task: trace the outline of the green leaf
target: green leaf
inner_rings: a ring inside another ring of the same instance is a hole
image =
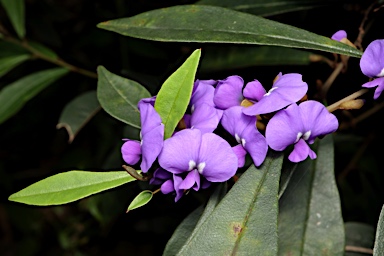
[[[151,200],[153,196],[153,192],[149,190],[145,190],[141,192],[140,192],[132,201],[128,207],[127,211],[126,211],[127,213],[131,210],[138,208],[145,205]]]
[[[25,54],[21,55],[15,55],[3,58],[0,59],[0,77],[2,76],[11,70],[15,67],[29,59],[30,59],[31,56],[28,54]]]
[[[374,251],[373,255],[376,256],[384,255],[384,205],[382,208],[378,222],[377,228],[376,230],[375,243],[373,253]]]
[[[197,49],[187,59],[162,85],[157,95],[155,103],[155,109],[159,114],[165,127],[164,128],[164,139],[171,137],[178,123],[184,115],[188,106],[194,83],[195,77],[201,53],[201,49]]]
[[[6,11],[9,18],[19,38],[23,38],[25,35],[25,9],[24,0],[1,0],[1,2],[3,6]]]
[[[52,59],[57,59],[58,57],[58,56],[54,51],[47,47],[37,42],[29,41],[28,43],[34,50],[39,52],[39,53],[48,57]]]
[[[352,47],[329,38],[315,34],[305,30],[253,15],[232,10],[221,7],[197,5],[181,5],[151,11],[139,14],[133,17],[117,19],[99,23],[97,27],[116,32],[126,36],[158,41],[224,43],[268,45],[282,46],[292,48],[300,48],[317,50],[341,54],[356,57],[361,57],[362,52]]]
[[[280,199],[281,197],[285,191],[294,172],[297,167],[297,163],[289,162],[291,161],[288,161],[284,162],[281,173],[279,187],[279,191],[278,198]]]
[[[224,196],[227,190],[227,186],[226,183],[219,183],[214,192],[209,199],[205,207],[201,206],[188,215],[179,225],[174,232],[172,236],[167,243],[162,256],[173,256],[177,254],[185,244],[189,243],[190,239],[192,239],[199,230],[205,221],[210,215]]]
[[[277,156],[268,156],[260,169],[251,166],[239,179],[224,198],[220,202],[200,227],[182,248],[177,255],[250,255],[275,255],[277,252],[277,225],[278,203],[277,196],[279,184],[280,173],[283,157],[281,153]]]
[[[141,124],[139,111],[136,104],[143,98],[147,98],[151,97],[150,93],[141,85],[134,81],[121,77],[110,72],[101,65],[97,69],[98,74],[97,97],[101,106],[108,114],[121,121],[139,129]]]
[[[37,182],[16,193],[12,194],[8,199],[12,201],[33,205],[43,206],[52,205],[57,205],[69,203],[99,192],[116,187],[135,180],[134,178],[124,171],[99,172],[81,171],[75,170],[57,174]]]
[[[0,39],[0,58],[4,58],[16,55],[25,55],[30,54],[30,52],[20,46],[6,41],[1,41]]]
[[[344,255],[344,225],[342,217],[339,195],[334,176],[334,152],[332,135],[328,135],[318,142],[317,159],[315,160],[308,159],[303,162],[299,163],[290,180],[289,184],[280,200],[279,227],[279,255]]]
[[[31,99],[48,86],[69,72],[64,68],[54,68],[37,72],[24,77],[4,87],[0,92],[0,123],[2,123],[15,114]]]
[[[327,5],[334,4],[341,1],[335,0],[276,0],[242,0],[238,1],[228,0],[200,0],[195,4],[209,5],[225,7],[239,11],[250,13],[261,16],[267,16],[280,14],[295,11],[304,10]]]
[[[211,72],[239,68],[243,68],[255,66],[278,65],[309,65],[314,56],[319,56],[307,51],[293,49],[284,47],[268,46],[244,46],[220,47],[216,46],[214,47],[205,47],[205,53],[199,69],[202,72]]]
[[[69,143],[71,143],[74,139],[77,134],[83,127],[100,109],[100,105],[97,99],[96,91],[90,91],[82,94],[77,97],[66,105],[60,117],[59,122],[56,126],[57,130],[64,127],[67,131],[69,135]]]

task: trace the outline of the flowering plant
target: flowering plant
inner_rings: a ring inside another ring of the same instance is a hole
[[[199,205],[181,221],[164,247],[163,255],[344,255],[346,251],[367,250],[376,255],[384,254],[384,212],[381,212],[372,246],[360,245],[352,248],[347,238],[350,232],[344,222],[339,190],[343,183],[335,180],[335,142],[351,123],[344,121],[346,113],[360,111],[368,100],[373,102],[381,99],[384,88],[384,39],[376,39],[368,43],[365,49],[361,46],[362,38],[353,43],[349,41],[348,33],[343,30],[324,36],[252,14],[236,11],[229,6],[207,5],[202,0],[198,4],[173,6],[141,13],[128,18],[115,19],[99,23],[98,28],[131,38],[138,38],[142,40],[197,43],[189,46],[187,55],[156,90],[150,90],[139,83],[112,72],[102,65],[97,66],[97,74],[80,69],[58,59],[37,55],[63,67],[45,72],[41,84],[46,85],[66,74],[69,70],[97,78],[97,90],[88,95],[96,104],[81,121],[70,121],[65,114],[59,126],[67,129],[72,140],[83,125],[101,108],[115,120],[125,124],[128,131],[116,141],[119,151],[113,154],[119,158],[120,165],[112,171],[96,171],[74,170],[59,173],[36,182],[9,196],[9,201],[38,206],[49,206],[67,204],[127,184],[138,184],[139,191],[129,199],[126,212],[140,212],[161,196],[174,208],[192,197],[200,198]],[[264,45],[255,47],[256,54],[265,47],[286,50],[328,63],[333,70],[326,83],[310,81],[304,71],[286,71],[271,67],[272,76],[261,79],[255,76],[250,78],[233,73],[201,78],[199,71],[211,49],[203,43],[222,43]],[[336,100],[330,98],[328,93],[337,76],[348,71],[354,64],[350,57],[360,60],[361,75],[369,78],[358,84],[358,91]],[[16,39],[0,26],[5,41],[17,44],[32,53],[41,54],[38,48],[31,47],[23,38],[25,34],[12,22],[21,40]],[[0,98],[12,101],[11,95],[24,83],[16,82],[0,91]],[[308,50],[334,55],[334,61],[319,54],[311,54]],[[4,9],[9,13],[18,10],[4,1]],[[72,113],[79,111],[79,103],[70,103]],[[34,81],[40,76],[33,75],[27,80]],[[13,65],[9,64],[3,70],[10,71]],[[374,96],[363,99],[370,91]],[[4,120],[12,114],[10,109],[7,116],[3,115]],[[376,2],[365,11],[370,12]]]

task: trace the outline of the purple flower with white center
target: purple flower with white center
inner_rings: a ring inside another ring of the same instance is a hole
[[[165,170],[161,168],[157,168],[159,169],[156,169],[149,183],[153,185],[161,185],[160,189],[163,194],[168,194],[174,192],[176,193],[175,202],[176,202],[182,197],[184,189],[178,189],[178,185],[182,182],[182,178]],[[176,188],[175,186],[176,183]]]
[[[305,101],[299,105],[293,104],[285,109],[278,112],[270,119],[266,129],[266,139],[269,146],[274,150],[281,151],[290,145],[294,144],[294,149],[288,157],[291,162],[299,162],[305,160],[308,156],[312,159],[316,159],[316,154],[310,148],[307,143],[311,144],[315,141],[316,137],[322,136],[336,131],[338,127],[338,119],[331,113],[329,113],[325,106],[316,101]]]
[[[239,167],[243,167],[245,162],[245,156],[247,152],[249,153],[254,162],[256,166],[260,166],[263,162],[265,158],[267,153],[268,147],[265,137],[257,130],[256,125],[256,117],[244,115],[242,112],[243,107],[239,106],[235,106],[228,109],[224,111],[223,117],[221,121],[222,126],[233,136],[239,144],[233,148],[235,153],[238,157],[239,161]]]
[[[213,118],[216,119],[221,119],[223,112],[221,109],[217,109],[214,103],[213,99],[215,90],[214,85],[216,85],[218,81],[212,80],[196,80],[194,84],[194,86],[189,105],[190,105],[192,114],[194,113],[195,109],[202,105],[207,105],[204,107],[209,106],[210,108],[210,112],[213,112],[217,117]],[[212,114],[211,117],[213,117]]]
[[[228,180],[236,173],[238,165],[238,160],[229,143],[217,135],[212,133],[207,133],[203,134],[199,129],[185,129],[176,133],[171,137],[164,141],[163,148],[158,158],[158,162],[162,168],[174,174],[174,184],[175,190],[179,189],[183,189],[187,190],[192,188],[196,191],[207,186],[207,182],[222,182]],[[181,183],[179,178],[182,178]]]
[[[371,78],[375,78],[375,79],[362,85],[362,87],[370,88],[378,86],[377,87],[374,94],[374,99],[377,99],[381,94],[384,89],[384,39],[375,40],[370,43],[364,52],[360,60],[360,67],[363,74]]]
[[[146,173],[152,165],[160,153],[163,145],[164,130],[164,126],[161,122],[161,118],[152,105],[154,100],[151,98],[141,100],[138,104],[138,107],[140,112],[141,120],[141,128],[142,128],[140,133],[141,141],[128,140],[122,145],[121,150],[122,156],[125,162],[130,165],[134,165],[139,161],[141,155],[142,161],[140,167],[143,172]]]
[[[244,96],[251,95],[257,101],[251,106],[243,109],[243,113],[247,115],[257,115],[271,113],[281,109],[289,105],[298,101],[304,97],[308,89],[307,83],[303,82],[301,74],[291,73],[284,75],[280,72],[276,78],[271,89],[267,93],[259,81],[256,80],[248,84],[244,90]]]
[[[338,31],[332,35],[331,39],[338,41],[340,41],[345,38],[347,38],[347,34],[346,31],[342,30],[340,30]]]

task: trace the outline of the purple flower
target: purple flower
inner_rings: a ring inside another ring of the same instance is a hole
[[[227,109],[234,106],[239,106],[244,98],[242,92],[243,85],[244,83],[243,79],[239,76],[230,76],[223,80],[219,81],[214,92],[213,100],[216,107],[223,110]]]
[[[224,111],[223,117],[221,121],[222,126],[233,136],[234,136],[239,145],[235,146],[234,149],[235,153],[238,157],[239,161],[239,167],[243,167],[245,162],[245,156],[247,152],[249,153],[254,162],[256,166],[260,166],[263,162],[265,158],[267,153],[268,147],[266,140],[262,134],[257,130],[256,125],[256,117],[244,115],[242,112],[243,107],[239,106],[235,106],[228,109]]]
[[[140,133],[141,141],[128,140],[122,145],[121,150],[122,156],[124,160],[127,164],[134,165],[140,160],[140,156],[142,157],[142,161],[140,166],[142,171],[146,173],[152,165],[155,160],[160,153],[163,145],[164,130],[164,126],[161,122],[161,119],[159,115],[155,110],[153,106],[154,98],[150,98],[146,99],[142,99],[138,104],[138,107],[140,112],[141,120],[141,128],[142,128]]]
[[[222,182],[231,178],[236,172],[238,165],[238,160],[231,147],[226,141],[217,135],[212,133],[207,133],[203,134],[199,129],[186,129],[176,133],[170,138],[164,141],[163,148],[158,158],[159,163],[162,168],[174,174],[174,186],[175,190],[179,189],[183,189],[187,190],[192,188],[196,191],[207,186],[205,181],[214,182]]]
[[[347,34],[346,31],[342,30],[340,30],[338,31],[332,35],[331,39],[338,41],[340,41],[345,38],[347,38]]]
[[[377,99],[381,94],[384,89],[384,39],[379,40],[375,40],[370,43],[364,52],[360,61],[360,67],[363,74],[371,78],[375,78],[375,79],[362,85],[362,87],[370,88],[378,86],[377,87],[374,94],[374,99]]]
[[[161,168],[157,168],[159,169],[156,169],[149,183],[153,185],[161,185],[160,189],[163,194],[168,194],[174,192],[176,193],[175,202],[176,202],[182,197],[184,189],[178,189],[178,185],[180,184],[180,180],[181,178]]]
[[[288,157],[291,162],[299,162],[305,160],[308,156],[312,159],[316,159],[316,154],[310,148],[306,142],[312,144],[317,137],[331,133],[337,130],[338,126],[338,119],[332,114],[320,103],[316,101],[305,101],[299,105],[293,104],[285,109],[278,112],[270,119],[266,129],[266,139],[269,146],[274,150],[281,151],[290,145],[294,144],[294,149]]]
[[[252,97],[258,101],[251,106],[243,109],[243,113],[247,115],[257,115],[271,113],[281,109],[287,106],[300,100],[306,93],[308,89],[308,84],[302,81],[302,75],[294,73],[287,74],[283,75],[279,73],[275,80],[271,89],[267,93],[260,83],[256,80],[248,84],[244,90],[244,95],[247,97]]]
[[[184,121],[187,128],[195,129],[199,129],[202,133],[210,133],[214,131],[217,127],[221,119],[222,114],[223,111],[221,110],[221,114],[218,114],[217,109],[214,108],[205,103],[201,103],[203,104],[197,105],[197,106],[192,114],[185,114],[184,117]]]

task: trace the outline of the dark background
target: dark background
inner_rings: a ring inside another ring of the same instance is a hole
[[[67,131],[56,128],[61,112],[69,101],[84,92],[96,89],[98,81],[75,73],[71,73],[50,86],[26,104],[21,111],[0,126],[0,253],[4,255],[161,255],[163,248],[177,226],[184,217],[204,201],[210,190],[188,194],[175,204],[171,195],[156,194],[149,204],[125,214],[125,210],[136,194],[149,186],[145,183],[135,182],[67,205],[52,207],[34,207],[7,201],[10,195],[41,179],[67,170],[121,170],[122,159],[119,151],[124,137],[130,128],[101,111],[83,128],[73,142],[69,145]],[[28,40],[36,41],[52,49],[65,61],[79,67],[95,72],[98,65],[102,65],[112,72],[139,82],[154,95],[162,83],[185,59],[195,48],[202,48],[202,63],[206,51],[229,45],[222,45],[154,42],[125,37],[118,34],[96,28],[97,24],[107,20],[131,16],[145,11],[174,5],[191,3],[195,1],[137,1],[67,0],[63,1],[41,0],[26,0],[26,28]],[[383,110],[378,111],[355,126],[335,132],[335,151],[336,177],[340,191],[344,221],[358,221],[375,227],[383,201],[383,165],[381,160],[383,153]],[[329,37],[339,29],[347,30],[350,41],[355,42],[365,10],[373,1],[346,1],[330,6],[272,16],[268,18]],[[301,73],[309,86],[309,99],[315,95],[317,80],[325,81],[333,70],[325,63],[312,63],[306,66],[297,65],[283,66],[255,66],[209,73],[198,71],[197,79],[222,79],[235,74],[242,76],[246,82],[257,79],[268,88],[278,72],[289,73]],[[332,103],[358,90],[367,79],[360,71],[358,58],[350,58],[348,70],[338,77],[328,94],[327,101]],[[16,68],[0,79],[0,88],[27,74],[55,66],[42,60],[33,60]],[[379,9],[368,16],[369,27],[363,41],[363,48],[374,39],[383,38],[383,9]],[[348,121],[379,104],[382,100],[373,101],[373,91],[364,96],[366,103],[361,110],[335,112],[340,122]],[[0,21],[9,31],[14,33],[4,10],[0,7]],[[324,56],[333,59],[333,55],[322,52]]]

